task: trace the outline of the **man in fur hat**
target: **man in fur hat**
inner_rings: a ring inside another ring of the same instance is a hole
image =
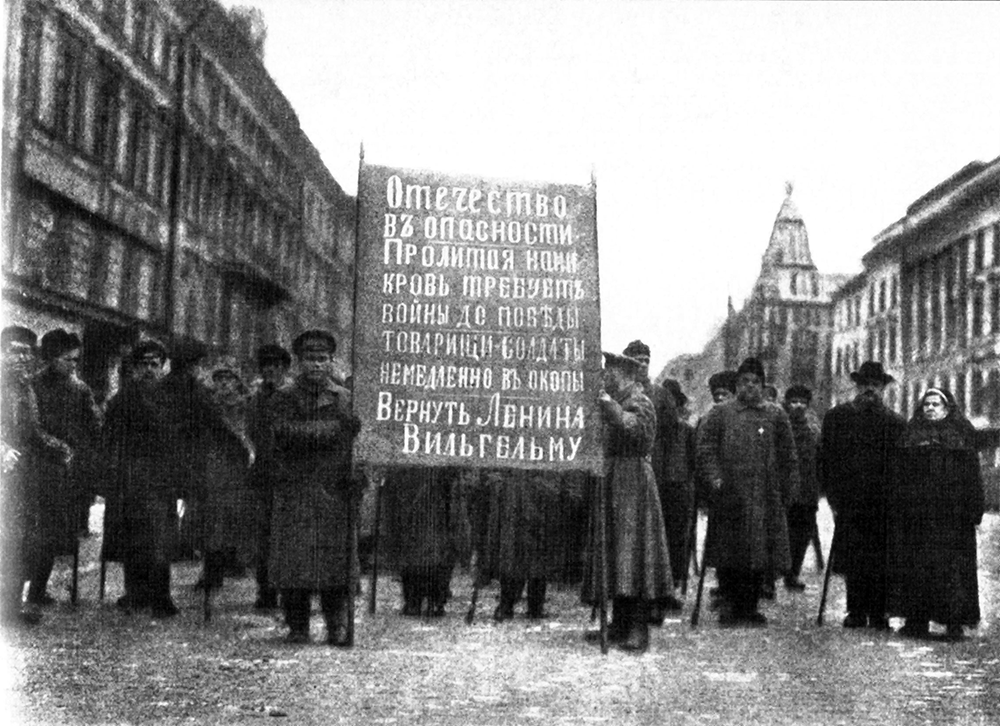
[[[38,401],[40,421],[43,429],[66,444],[72,453],[68,465],[61,456],[41,458],[38,469],[42,509],[40,544],[32,570],[28,599],[32,604],[49,605],[55,600],[46,590],[56,556],[73,554],[77,546],[77,537],[86,530],[90,505],[93,499],[92,481],[100,442],[100,414],[92,390],[76,375],[82,346],[78,335],[56,328],[41,338],[40,353],[46,368],[34,379],[33,387]]]
[[[273,504],[269,576],[280,592],[290,643],[308,643],[311,594],[318,592],[327,628],[327,643],[340,647],[350,647],[349,598],[354,596],[357,579],[357,517],[353,515],[357,497],[352,469],[351,449],[361,424],[352,411],[350,392],[333,381],[336,339],[325,330],[309,330],[299,335],[292,344],[301,371],[293,384],[274,393],[270,409],[268,475],[273,483]]]
[[[599,566],[602,547],[606,555],[608,584],[614,613],[607,637],[626,650],[643,652],[649,646],[649,611],[652,606],[664,606],[674,594],[661,506],[649,456],[655,440],[656,417],[652,402],[643,391],[642,379],[645,363],[630,357],[605,353],[604,389],[598,400],[605,424],[605,476],[598,484],[604,487],[605,526],[594,526],[590,560],[584,583],[583,601],[592,605],[598,601],[601,572]],[[605,543],[598,535],[603,532],[609,537]],[[592,523],[599,523],[595,513]]]
[[[785,573],[789,567],[786,504],[797,482],[796,459],[790,422],[781,407],[763,400],[765,374],[762,364],[755,358],[746,358],[737,371],[736,400],[714,407],[702,421],[698,433],[698,459],[712,492],[709,527],[714,534],[706,548],[706,565],[715,567],[721,590],[725,593],[727,604],[719,619],[722,625],[765,625],[767,619],[758,609],[764,577],[768,572]]]
[[[889,626],[886,616],[886,564],[887,516],[891,507],[890,492],[899,464],[901,439],[905,428],[905,420],[885,406],[882,397],[887,386],[894,381],[878,361],[866,361],[851,376],[856,388],[855,398],[829,410],[823,420],[819,459],[820,481],[837,519],[831,555],[833,571],[845,577],[848,614],[843,625],[848,628],[867,627],[886,630]]]
[[[794,438],[798,463],[799,485],[788,507],[787,513],[791,562],[791,568],[784,580],[785,589],[796,592],[804,591],[806,586],[800,581],[799,576],[806,551],[817,527],[816,518],[819,494],[817,467],[817,458],[820,430],[818,423],[811,414],[809,407],[812,400],[812,390],[803,385],[793,385],[786,390],[784,397],[784,407],[790,419]]]

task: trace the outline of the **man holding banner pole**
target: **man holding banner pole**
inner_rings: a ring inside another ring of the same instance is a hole
[[[583,599],[588,604],[598,604],[601,584],[606,576],[613,609],[607,638],[626,651],[644,652],[649,646],[649,611],[652,606],[662,606],[674,596],[668,550],[659,497],[650,459],[656,431],[656,416],[653,404],[643,391],[640,379],[643,363],[635,358],[605,352],[604,388],[598,399],[605,426],[605,476],[598,484],[604,488],[595,499],[605,498],[604,519],[596,529],[608,533],[602,542],[593,542],[584,584]],[[602,553],[607,557],[607,572],[600,566]],[[588,633],[587,640],[598,640],[598,633]]]

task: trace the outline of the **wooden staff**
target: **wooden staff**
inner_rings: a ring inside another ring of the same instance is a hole
[[[818,570],[824,570],[825,566],[818,526],[814,519],[811,539],[811,543],[814,549],[816,566]]]
[[[597,477],[598,491],[598,520],[599,546],[598,550],[600,583],[599,588],[599,628],[601,653],[605,655],[608,653],[608,565],[607,551],[608,547],[607,538],[606,513],[607,507],[604,477]]]
[[[375,502],[374,525],[372,537],[372,568],[368,608],[369,615],[374,615],[376,611],[376,599],[379,568],[379,544],[380,538],[381,504],[383,477],[377,476],[375,483],[376,488],[375,493]]]
[[[347,498],[347,536],[348,558],[347,617],[347,636],[345,645],[353,648],[355,633],[355,600],[356,592],[354,578],[355,569],[357,565],[355,557],[357,553],[355,530],[355,492],[352,485]]]
[[[691,626],[696,627],[699,622],[701,604],[703,596],[704,585],[707,569],[707,554],[703,552],[696,598],[691,618]]]
[[[833,544],[836,538],[836,530],[835,530],[830,552],[827,558],[826,567],[824,577],[824,581],[816,624],[819,626],[823,625],[825,607],[827,599],[833,560]]]
[[[77,536],[73,556],[73,564],[71,588],[71,604],[74,606],[78,603],[79,568],[80,552],[80,538]]]
[[[684,570],[682,578],[681,591],[683,597],[687,595],[690,565],[693,560],[695,572],[699,571],[697,556],[697,529],[698,507],[697,497],[695,499],[690,524],[685,535],[684,554]]]
[[[107,561],[105,558],[105,552],[104,543],[102,542],[100,558],[99,585],[99,600],[103,601],[105,597],[107,568]]]

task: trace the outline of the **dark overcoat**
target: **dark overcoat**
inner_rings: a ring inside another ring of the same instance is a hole
[[[401,467],[388,470],[382,490],[383,513],[381,523],[383,550],[387,567],[397,572],[415,572],[428,573],[439,568],[450,568],[461,562],[467,562],[471,553],[471,527],[468,508],[468,480],[458,468]]]
[[[708,412],[699,425],[697,446],[699,464],[707,481],[721,480],[721,489],[713,493],[709,515],[709,533],[705,554],[707,566],[748,571],[784,573],[790,568],[786,507],[797,483],[797,465],[791,428],[787,415],[779,405],[768,402],[749,405],[737,399],[715,407]]]
[[[157,395],[156,384],[144,386],[130,381],[108,403],[102,435],[104,458],[108,471],[98,491],[105,499],[103,558],[110,561],[122,561],[128,556],[152,562],[169,562],[175,549],[177,540],[177,501],[179,490],[170,458],[174,455],[174,439],[162,401]]]
[[[820,483],[835,514],[835,534],[832,549],[833,571],[839,574],[879,579],[885,575],[887,539],[887,514],[890,507],[896,504],[892,499],[892,485],[898,470],[901,438],[905,425],[903,418],[891,411],[878,398],[859,397],[829,410],[823,419],[819,457]]]
[[[889,609],[891,615],[932,621],[949,625],[976,625],[980,618],[976,532],[984,511],[984,495],[978,454],[974,447],[971,425],[957,426],[948,421],[930,422],[915,418],[908,426],[903,442],[900,468],[894,499],[895,504],[889,514]]]
[[[565,515],[572,513],[564,507],[564,475],[558,472],[521,470],[488,471],[484,477],[489,499],[489,507],[479,576],[485,580],[500,578],[529,579],[562,579],[572,566],[568,561],[574,537],[572,528]]]
[[[93,393],[87,384],[75,377],[60,376],[48,368],[34,379],[33,387],[37,398],[41,426],[46,432],[67,444],[74,454],[68,466],[61,456],[41,456],[38,462],[39,492],[41,499],[41,536],[53,555],[71,554],[75,551],[79,534],[86,530],[90,506],[94,496],[94,479],[98,472],[97,459],[99,455],[101,417]]]
[[[638,383],[619,394],[612,416],[605,419],[605,477],[596,483],[604,488],[605,516],[603,523],[599,517],[599,496],[593,497],[592,523],[587,570],[584,578],[582,600],[590,605],[598,602],[600,594],[602,547],[607,554],[608,595],[612,598],[637,598],[653,603],[664,603],[673,597],[673,585],[661,506],[651,460],[657,425],[654,405]]]
[[[814,511],[818,508],[819,491],[818,466],[818,454],[820,439],[820,426],[807,415],[800,419],[790,417],[798,466],[798,485],[791,498],[790,505],[804,509],[810,509]]]
[[[357,518],[354,510],[356,495],[353,485],[351,447],[361,424],[351,411],[350,392],[332,382],[317,385],[300,376],[294,384],[275,393],[271,400],[270,448],[267,476],[273,488],[273,500],[269,575],[275,587],[317,590],[350,588],[357,579]]]
[[[238,565],[247,566],[256,559],[258,522],[255,492],[250,487],[249,474],[255,451],[250,438],[246,402],[240,401],[224,405],[220,404],[215,424],[208,428],[209,438],[206,448],[203,507],[201,521],[203,528],[202,538],[205,550],[209,552],[233,552]]]

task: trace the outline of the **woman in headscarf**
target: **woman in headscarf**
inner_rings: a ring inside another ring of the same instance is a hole
[[[231,358],[217,360],[210,370],[209,387],[217,418],[209,428],[211,432],[207,448],[204,497],[203,538],[205,550],[205,568],[204,585],[210,589],[221,588],[227,566],[247,567],[256,555],[254,503],[248,477],[255,453],[249,434],[248,415],[249,391],[243,380],[239,367]]]
[[[980,618],[977,576],[976,527],[981,521],[984,509],[984,493],[973,427],[959,409],[952,394],[940,388],[930,388],[925,392],[904,433],[901,467],[890,532],[889,613],[906,619],[901,634],[917,637],[927,636],[930,620],[945,625],[950,638],[961,638],[964,626],[976,626]]]

